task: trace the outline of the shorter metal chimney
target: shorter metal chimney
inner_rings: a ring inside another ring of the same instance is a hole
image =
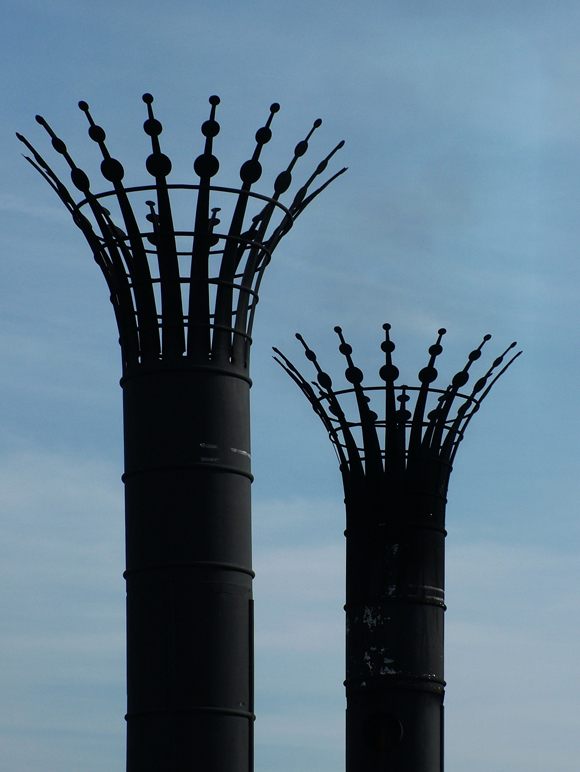
[[[390,325],[385,324],[384,363],[379,371],[381,386],[363,386],[363,372],[353,363],[352,350],[338,326],[339,350],[346,358],[346,388],[335,389],[330,376],[320,368],[315,352],[297,335],[316,371],[316,381],[309,383],[283,354],[275,348],[278,362],[302,390],[325,427],[338,457],[344,485],[346,512],[346,771],[353,772],[443,772],[444,630],[444,568],[445,512],[448,483],[453,461],[466,428],[493,385],[520,353],[503,362],[516,343],[512,343],[476,381],[470,392],[465,391],[472,365],[480,358],[483,345],[492,336],[486,335],[480,346],[469,354],[465,367],[443,389],[432,386],[438,375],[434,362],[442,352],[443,328],[429,351],[430,361],[419,373],[419,386],[395,385],[400,376],[391,356],[395,347],[389,336]]]

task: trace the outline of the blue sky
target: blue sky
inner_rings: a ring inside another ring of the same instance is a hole
[[[580,641],[580,531],[578,519],[580,276],[580,6],[571,2],[393,2],[231,2],[3,0],[0,50],[3,105],[0,134],[0,772],[100,772],[124,767],[124,596],[120,356],[106,286],[87,246],[48,186],[21,158],[15,130],[52,153],[34,114],[45,115],[98,186],[98,156],[76,102],[85,99],[135,185],[146,179],[143,92],[151,91],[176,180],[191,182],[210,94],[220,94],[220,184],[233,184],[273,101],[282,103],[264,157],[264,192],[316,117],[324,119],[302,166],[305,174],[341,139],[347,140],[336,165],[350,169],[310,206],[280,245],[262,286],[252,351],[254,508],[257,621],[257,772],[333,772],[343,764],[343,509],[340,479],[330,444],[303,396],[270,358],[275,345],[301,366],[306,364],[293,333],[301,331],[336,380],[343,368],[332,327],[340,323],[370,383],[381,364],[382,323],[391,322],[396,362],[406,381],[413,382],[441,325],[448,329],[438,367],[445,383],[487,332],[489,360],[514,339],[525,352],[502,378],[469,428],[451,478],[448,509],[446,763],[448,772],[576,772],[580,746],[580,706],[577,652]]]

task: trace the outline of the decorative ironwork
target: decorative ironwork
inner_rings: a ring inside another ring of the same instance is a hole
[[[433,476],[433,461],[437,462],[437,488],[440,495],[445,495],[454,458],[467,426],[496,381],[522,352],[517,353],[496,373],[516,343],[510,345],[475,383],[469,394],[459,391],[469,382],[471,365],[480,358],[483,346],[492,336],[486,335],[479,347],[470,353],[465,367],[455,375],[446,389],[438,389],[431,386],[439,375],[435,367],[436,358],[443,352],[441,341],[446,329],[439,329],[437,341],[429,348],[430,361],[419,373],[420,386],[395,385],[400,373],[391,360],[395,345],[390,339],[391,324],[384,324],[385,340],[381,346],[385,356],[385,363],[378,372],[384,386],[363,386],[363,372],[354,365],[351,346],[346,342],[341,327],[334,327],[340,341],[339,350],[347,360],[346,379],[353,386],[345,389],[335,390],[330,376],[320,367],[315,353],[309,348],[301,335],[296,335],[317,372],[317,382],[308,382],[287,358],[275,347],[276,360],[302,390],[326,428],[337,454],[347,495],[357,496],[362,490],[392,501],[397,491],[422,484],[423,478]],[[349,420],[342,406],[348,394],[355,398],[359,416],[359,421]],[[372,397],[382,396],[384,403],[383,419],[371,408]],[[408,408],[412,393],[416,396],[413,412]],[[437,402],[428,410],[428,397]],[[451,411],[456,402],[460,403],[455,413]]]
[[[194,170],[200,181],[196,184],[169,184],[172,161],[162,152],[159,138],[163,124],[153,115],[153,96],[143,95],[148,114],[143,131],[151,138],[152,151],[146,162],[146,169],[155,180],[154,184],[125,187],[123,166],[107,149],[105,129],[95,123],[86,101],[78,102],[89,123],[88,133],[102,153],[101,173],[114,189],[93,194],[89,177],[72,159],[66,146],[42,116],[35,118],[51,137],[53,148],[68,162],[72,183],[84,196],[79,202],[26,137],[16,134],[33,156],[25,156],[57,193],[88,242],[108,284],[120,334],[124,372],[140,364],[152,365],[186,357],[194,363],[205,363],[248,371],[252,327],[261,279],[275,247],[310,202],[346,169],[341,169],[311,193],[311,185],[325,171],[331,158],[345,144],[341,142],[325,157],[287,205],[280,200],[292,184],[295,164],[306,152],[313,133],[323,122],[319,119],[296,146],[290,163],[275,179],[271,196],[255,193],[251,187],[262,177],[261,152],[272,136],[271,123],[280,106],[272,103],[267,123],[256,132],[254,153],[240,168],[241,187],[237,189],[212,184],[220,166],[212,145],[221,128],[215,117],[220,97],[210,96],[211,113],[200,129],[205,139],[204,152],[195,159]],[[221,212],[232,211],[227,229],[220,226]],[[177,211],[175,199],[178,193],[186,198]],[[105,205],[118,209],[113,214]]]
[[[419,373],[419,386],[395,385],[400,373],[391,360],[395,346],[390,339],[390,325],[384,324],[385,339],[382,345],[386,361],[379,370],[382,386],[363,386],[363,372],[353,364],[352,349],[338,326],[339,350],[347,361],[345,376],[350,387],[337,390],[302,337],[297,335],[316,371],[316,381],[309,383],[285,356],[275,348],[278,362],[301,389],[326,428],[338,457],[344,485],[346,512],[346,772],[380,772],[388,767],[403,772],[443,772],[443,702],[445,690],[443,652],[445,504],[452,463],[466,428],[497,379],[520,354],[505,359],[516,344],[512,343],[475,383],[470,392],[465,390],[473,363],[479,359],[489,335],[469,355],[465,367],[455,375],[445,390],[433,386],[438,374],[434,364],[442,351],[443,328],[429,351],[430,361]],[[373,409],[379,397],[385,406],[381,416]],[[350,417],[354,406],[359,418]]]
[[[322,160],[288,203],[281,203],[293,180],[294,170],[320,123],[320,119],[296,146],[288,166],[275,178],[272,195],[255,193],[252,186],[262,177],[261,154],[272,135],[271,125],[280,105],[272,104],[266,124],[257,130],[253,155],[240,168],[241,188],[217,186],[214,181],[220,166],[213,149],[220,127],[215,118],[219,97],[210,97],[210,117],[201,127],[206,146],[193,165],[198,183],[170,184],[171,161],[160,149],[161,124],[152,111],[153,96],[144,94],[148,114],[143,127],[153,146],[145,166],[154,183],[125,187],[123,166],[109,151],[104,130],[95,123],[86,101],[78,104],[89,123],[89,135],[102,154],[101,172],[113,189],[94,194],[87,173],[75,164],[64,143],[42,117],[36,117],[69,167],[72,183],[83,197],[79,202],[39,153],[22,135],[17,135],[31,153],[27,157],[61,199],[88,242],[108,284],[119,330],[123,367],[126,565],[127,609],[127,772],[151,772],[202,769],[206,772],[250,772],[253,768],[253,636],[249,358],[252,327],[261,279],[276,246],[308,204],[346,169],[341,169],[311,192],[312,185],[325,171],[341,142]]]

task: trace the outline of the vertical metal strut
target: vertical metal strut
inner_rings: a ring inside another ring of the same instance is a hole
[[[319,121],[296,147],[288,167],[277,176],[271,196],[254,193],[252,186],[261,176],[260,154],[272,136],[271,123],[280,106],[273,104],[266,124],[257,131],[253,156],[240,167],[241,188],[217,186],[212,182],[220,167],[212,146],[221,128],[215,118],[219,97],[210,97],[210,117],[201,125],[206,147],[193,163],[197,179],[188,184],[170,184],[171,161],[160,148],[162,126],[153,113],[153,96],[145,94],[147,117],[143,126],[152,146],[145,166],[154,183],[126,188],[123,165],[108,152],[105,131],[95,123],[86,102],[78,103],[89,124],[89,137],[100,147],[102,176],[112,184],[112,190],[94,195],[87,174],[74,163],[64,143],[42,117],[37,117],[70,169],[72,184],[83,196],[79,202],[34,147],[19,134],[30,153],[27,158],[54,189],[85,236],[108,284],[119,330],[123,367],[126,529],[127,638],[127,772],[251,772],[253,765],[253,633],[250,487],[252,480],[250,458],[249,361],[252,327],[261,277],[277,244],[309,202],[344,169],[310,193],[310,188],[341,144],[324,159],[287,205],[279,200],[292,184],[292,172]],[[219,212],[233,212],[228,227],[220,227]]]

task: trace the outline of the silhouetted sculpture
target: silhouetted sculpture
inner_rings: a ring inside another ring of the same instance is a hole
[[[95,123],[85,101],[78,104],[89,121],[89,135],[102,152],[101,172],[114,189],[94,195],[87,174],[76,165],[63,142],[41,116],[36,118],[52,138],[52,145],[70,167],[72,183],[83,195],[78,202],[32,145],[18,134],[32,155],[28,159],[54,189],[85,236],[108,284],[119,330],[123,368],[127,568],[127,769],[131,772],[250,772],[253,765],[253,653],[250,485],[249,362],[252,327],[260,282],[274,248],[309,202],[344,169],[310,194],[309,189],[342,142],[324,159],[286,207],[279,199],[291,185],[294,165],[306,151],[314,128],[296,147],[290,165],[277,176],[271,197],[250,190],[261,175],[260,154],[271,137],[271,122],[279,106],[273,103],[266,125],[257,131],[254,155],[240,167],[241,189],[216,186],[212,181],[220,167],[212,146],[220,128],[215,117],[219,97],[210,97],[211,115],[202,126],[206,149],[193,163],[198,183],[170,184],[171,161],[160,149],[161,124],[153,115],[151,94],[143,97],[149,113],[143,127],[153,146],[145,165],[154,183],[125,188],[123,165],[109,154],[104,130]],[[229,227],[220,229],[219,211],[229,212]]]
[[[431,349],[429,364],[419,372],[420,387],[394,386],[399,374],[390,357],[395,347],[389,336],[390,325],[384,325],[385,339],[382,345],[386,360],[379,372],[383,386],[363,386],[363,373],[353,364],[351,346],[345,342],[341,328],[335,328],[340,338],[339,350],[347,360],[345,376],[350,386],[335,391],[330,376],[320,368],[315,354],[297,334],[317,372],[317,382],[309,383],[277,348],[278,362],[297,383],[324,424],[338,456],[344,485],[346,512],[346,766],[347,772],[443,772],[443,723],[444,563],[445,511],[448,482],[455,454],[467,425],[496,380],[519,354],[510,359],[496,376],[493,371],[501,366],[513,343],[476,382],[469,394],[460,391],[467,383],[472,363],[480,357],[483,344],[469,354],[468,362],[445,390],[430,387],[437,377],[435,359],[442,351],[443,328]],[[349,418],[344,405],[355,400],[359,417]],[[380,399],[383,403],[383,418],[372,410]],[[413,413],[409,409],[410,393],[416,397]],[[452,407],[459,401],[459,408],[452,414]],[[433,403],[427,413],[429,397]]]

